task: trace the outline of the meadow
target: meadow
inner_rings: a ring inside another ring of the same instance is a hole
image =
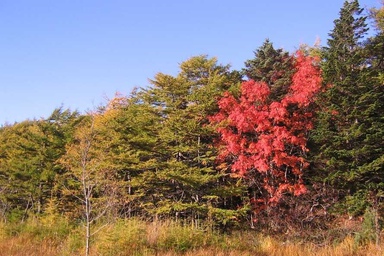
[[[373,241],[362,242],[357,234],[347,235],[341,239],[329,239],[323,236],[317,240],[290,239],[286,236],[271,236],[261,233],[256,230],[239,230],[228,233],[221,232],[203,225],[197,227],[185,222],[168,220],[148,222],[133,218],[93,227],[100,230],[92,236],[90,255],[120,256],[127,255],[135,255],[139,256],[152,255],[165,256],[186,255],[200,256],[211,255],[226,256],[255,255],[298,256],[302,255],[331,256],[364,255],[384,255],[384,243],[376,245]],[[0,255],[9,256],[21,256],[60,255],[64,256],[79,255],[84,255],[85,246],[84,239],[84,227],[80,224],[74,225],[63,219],[52,220],[36,219],[20,224],[2,223],[0,231]],[[331,231],[325,234],[332,235]]]

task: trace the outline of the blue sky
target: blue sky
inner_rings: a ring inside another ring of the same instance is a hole
[[[277,46],[293,52],[301,43],[313,45],[318,36],[321,40],[321,44],[325,45],[329,33],[344,1],[340,0],[320,0],[302,1],[272,0],[268,1],[246,0],[190,0],[186,1],[176,0],[54,0],[0,0],[0,124],[19,122],[28,119],[47,117],[56,108],[61,106],[83,112],[103,104],[117,92],[129,94],[134,87],[147,87],[149,79],[159,72],[176,75],[181,62],[195,55],[207,54],[211,57],[217,57],[220,63],[231,65],[233,69],[242,69],[244,61],[254,57],[253,52],[268,38]],[[380,6],[380,0],[360,0],[360,6],[365,7]]]

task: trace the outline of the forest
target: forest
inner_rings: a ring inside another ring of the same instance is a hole
[[[135,89],[128,96],[118,93],[105,104],[85,113],[63,108],[54,109],[49,117],[1,125],[0,133],[0,255],[368,255],[382,255],[384,248],[384,87],[384,6],[363,10],[356,0],[344,2],[325,46],[300,45],[293,54],[275,46],[268,38],[255,50],[253,58],[244,61],[244,69],[236,70],[207,55],[196,56],[182,62],[177,75],[158,73],[150,81],[150,86]]]

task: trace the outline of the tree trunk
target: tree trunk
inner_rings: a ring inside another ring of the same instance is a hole
[[[90,237],[91,235],[90,230],[91,226],[90,219],[90,211],[89,202],[89,198],[85,198],[86,216],[86,241],[85,255],[88,256],[89,256],[90,246]]]

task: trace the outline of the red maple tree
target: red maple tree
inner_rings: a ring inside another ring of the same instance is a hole
[[[311,105],[321,85],[320,69],[315,65],[318,61],[314,58],[303,54],[299,51],[295,55],[295,73],[292,79],[292,83],[287,94],[279,101],[274,101],[270,97],[270,89],[266,83],[251,80],[241,83],[241,95],[237,98],[228,92],[218,101],[220,111],[211,118],[211,123],[218,124],[218,131],[220,135],[220,149],[219,160],[229,164],[233,175],[258,181],[259,192],[257,197],[252,197],[251,202],[262,205],[271,205],[276,204],[284,193],[290,193],[294,195],[299,195],[307,192],[302,177],[304,169],[309,165],[305,158],[307,150],[307,141],[308,131],[312,129],[312,120],[313,114]]]

